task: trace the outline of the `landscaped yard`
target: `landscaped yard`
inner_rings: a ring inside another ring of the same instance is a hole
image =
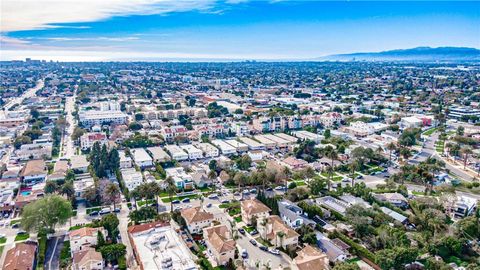
[[[151,204],[155,203],[155,200],[154,199],[151,199],[147,200],[137,201],[137,206],[140,207],[146,204]]]
[[[271,247],[273,245],[267,241],[264,240],[260,237],[259,236],[256,240],[257,242],[267,247]]]
[[[249,233],[251,233],[254,229],[255,231],[255,228],[250,226],[243,226],[243,229]]]
[[[233,218],[235,219],[234,220],[238,223],[242,221],[242,217],[241,216],[237,216]]]
[[[101,207],[93,207],[86,209],[86,214],[90,214],[92,212],[97,211],[97,212],[101,210],[103,208]]]
[[[23,233],[25,234],[20,234],[15,237],[15,241],[23,241],[28,239],[29,238],[29,234],[27,233]]]
[[[444,151],[445,141],[443,140],[437,140],[435,143],[435,148],[438,153],[443,153]]]
[[[228,214],[233,217],[234,216],[235,216],[241,213],[241,212],[240,208],[231,208],[228,210]]]
[[[432,135],[435,131],[437,131],[438,128],[434,127],[436,128],[431,128],[423,132],[422,135],[428,136]]]
[[[21,219],[15,219],[17,220],[12,220],[10,221],[10,225],[14,225],[14,224],[22,222],[21,221]]]
[[[1,237],[0,240],[0,244],[2,244],[6,243],[6,239],[7,240],[5,237]]]

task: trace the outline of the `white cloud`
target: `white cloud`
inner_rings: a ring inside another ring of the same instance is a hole
[[[84,0],[80,1],[76,0],[1,0],[0,32],[9,32],[25,30],[34,30],[61,27],[71,27],[58,25],[66,23],[80,23],[97,21],[107,19],[113,16],[164,14],[172,12],[180,12],[194,10],[207,11],[213,7],[215,0]]]

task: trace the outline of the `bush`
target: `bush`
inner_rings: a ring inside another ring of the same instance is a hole
[[[46,248],[47,242],[47,238],[45,234],[40,235],[39,233],[38,238],[39,236],[38,243],[39,241],[38,258],[38,264],[39,266],[43,266],[45,259]]]

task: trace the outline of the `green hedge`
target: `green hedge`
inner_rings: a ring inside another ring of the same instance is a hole
[[[38,241],[39,245],[38,254],[38,266],[43,268],[43,266],[45,259],[47,242],[47,238],[46,235],[42,234],[44,235],[38,235]]]
[[[330,235],[331,238],[338,238],[349,245],[354,251],[358,256],[362,256],[368,259],[373,262],[376,262],[375,255],[367,249],[362,246],[354,241],[353,240],[342,233],[338,232],[335,232]]]

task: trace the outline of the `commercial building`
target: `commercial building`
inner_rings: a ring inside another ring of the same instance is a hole
[[[82,125],[89,128],[95,125],[112,124],[118,125],[121,124],[125,124],[127,119],[127,115],[120,111],[102,111],[90,110],[88,111],[81,111],[79,114],[79,120]]]
[[[262,144],[268,149],[274,149],[277,145],[277,143],[269,139],[268,139],[262,135],[257,135],[253,138]]]
[[[128,235],[135,259],[141,270],[181,269],[184,270],[196,270],[198,268],[195,262],[195,258],[183,240],[179,236],[175,230],[167,223],[155,222],[131,226],[128,229]]]
[[[249,148],[251,150],[264,150],[266,149],[265,145],[262,144],[248,137],[240,137],[239,140],[246,144]]]
[[[231,139],[229,140],[225,140],[225,142],[235,148],[238,153],[243,153],[248,151],[249,149],[248,145],[239,141]]]

